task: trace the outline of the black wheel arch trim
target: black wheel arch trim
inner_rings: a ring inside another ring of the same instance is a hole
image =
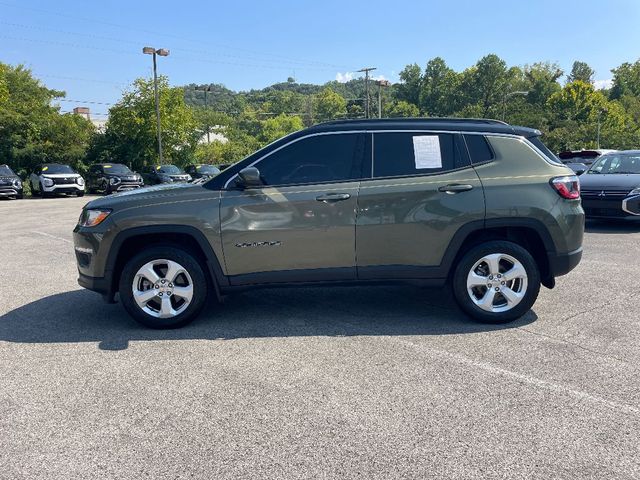
[[[120,251],[125,241],[138,236],[153,234],[185,234],[191,236],[197,243],[202,250],[206,258],[207,268],[209,272],[215,288],[216,294],[220,297],[220,287],[228,285],[228,280],[221,267],[220,262],[211,245],[202,232],[194,227],[183,225],[164,224],[155,226],[155,225],[136,227],[120,231],[114,239],[111,245],[105,266],[105,275],[110,289],[107,295],[113,297],[118,288],[114,284],[114,280],[113,276]]]

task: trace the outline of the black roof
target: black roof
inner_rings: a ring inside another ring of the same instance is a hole
[[[540,131],[532,128],[517,126],[513,126],[499,120],[466,118],[444,118],[432,117],[430,118],[408,118],[374,119],[341,120],[322,123],[309,128],[306,132],[313,131],[320,132],[342,130],[358,129],[377,130],[384,130],[425,129],[478,132],[514,134],[528,137],[540,135]]]

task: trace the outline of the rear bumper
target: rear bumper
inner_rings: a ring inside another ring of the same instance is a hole
[[[553,277],[561,276],[567,274],[577,266],[581,260],[583,250],[581,246],[580,248],[568,253],[549,255],[549,262],[550,272]]]

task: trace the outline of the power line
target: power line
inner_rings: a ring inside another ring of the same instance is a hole
[[[87,104],[104,105],[109,106],[114,105],[114,103],[93,101],[81,100],[68,99],[58,97],[54,99],[54,101],[59,102],[65,102],[81,104]]]
[[[128,50],[122,50],[91,45],[57,41],[53,40],[49,40],[33,39],[21,37],[16,37],[8,35],[0,35],[0,38],[20,41],[75,48],[86,49],[104,52],[115,53],[119,55],[139,55],[138,51]],[[200,57],[178,56],[174,56],[172,60],[198,62],[203,63],[220,64],[262,69],[289,70],[290,66],[284,66],[257,64],[242,63],[208,59]],[[327,70],[327,68],[319,67],[297,67],[309,70]]]
[[[31,7],[0,1],[0,4],[8,7],[24,9],[49,15],[54,15],[81,21],[101,24],[131,31],[133,27],[93,18],[75,16],[55,11]],[[243,51],[260,55],[265,56],[291,60],[300,62],[301,60],[286,56],[236,47],[222,44],[214,44],[210,42],[206,42],[209,45],[239,51]],[[189,42],[190,43],[196,43],[200,45],[205,42],[191,39],[164,32],[142,29],[136,26],[135,30],[139,32],[147,33]],[[350,67],[323,62],[312,61],[306,60],[305,63],[310,63],[335,68],[350,69]]]
[[[81,36],[100,40],[104,40],[139,46],[140,44],[145,43],[141,40],[136,41],[91,34],[93,33],[74,32],[65,30],[29,25],[17,23],[0,21],[0,24],[20,28],[42,31],[42,30],[69,35]],[[219,52],[215,52],[215,54],[224,57],[261,62],[268,61],[262,58],[242,56]],[[305,69],[304,65],[320,65],[318,63],[311,61],[281,60],[279,62],[293,65]],[[176,51],[201,55],[211,55],[212,51],[176,48],[171,48],[174,54]],[[341,68],[341,66],[333,66],[327,63],[327,69],[330,65],[332,71],[335,68]],[[315,66],[314,69],[321,69],[317,66]]]

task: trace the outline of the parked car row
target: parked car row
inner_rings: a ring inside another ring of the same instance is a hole
[[[114,163],[101,163],[92,165],[87,173],[85,178],[68,165],[55,163],[45,163],[37,166],[27,179],[32,196],[46,197],[61,194],[83,196],[86,190],[90,193],[101,193],[106,195],[140,188],[146,185],[153,185],[165,183],[188,182],[199,179],[205,181],[216,176],[221,171],[216,166],[205,164],[189,165],[186,172],[177,166],[168,164],[148,167],[142,174],[133,171],[125,165]],[[23,198],[24,192],[23,180],[7,165],[0,165],[0,197]]]

